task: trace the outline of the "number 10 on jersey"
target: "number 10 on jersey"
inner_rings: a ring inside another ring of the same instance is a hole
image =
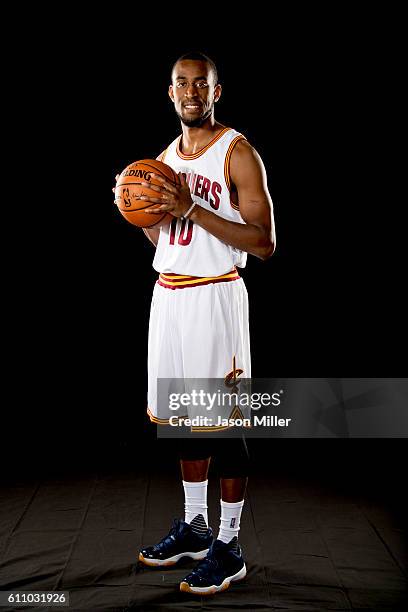
[[[192,237],[194,223],[189,219],[182,219],[177,244],[184,246],[186,246],[190,244]],[[172,220],[170,228],[170,240],[169,244],[174,246],[176,238],[176,231],[178,223],[178,219],[176,218]]]

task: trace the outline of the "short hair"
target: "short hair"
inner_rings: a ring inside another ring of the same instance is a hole
[[[200,52],[190,52],[185,54],[184,54],[177,59],[174,63],[171,72],[171,76],[172,76],[176,65],[179,61],[188,60],[200,61],[208,63],[213,73],[216,86],[218,83],[218,72],[215,64],[211,58],[204,54]]]

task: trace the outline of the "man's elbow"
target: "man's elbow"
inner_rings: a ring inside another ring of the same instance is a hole
[[[274,243],[276,242],[271,239],[270,239],[259,249],[258,256],[261,260],[265,261],[271,257],[275,251],[276,244]]]

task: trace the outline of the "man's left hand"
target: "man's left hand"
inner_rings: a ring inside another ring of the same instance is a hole
[[[160,204],[160,207],[150,208],[146,208],[143,212],[155,214],[161,214],[166,211],[176,217],[182,217],[189,209],[193,203],[189,187],[182,173],[179,173],[180,185],[172,185],[162,177],[154,173],[150,173],[152,177],[158,180],[162,186],[153,185],[146,182],[141,182],[142,186],[157,192],[157,197],[146,196],[142,196],[138,199],[154,204]]]

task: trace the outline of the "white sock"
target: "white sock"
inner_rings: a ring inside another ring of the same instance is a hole
[[[221,505],[221,514],[219,534],[218,533],[217,539],[225,543],[229,543],[233,537],[238,535],[240,528],[240,519],[244,502],[244,500],[232,503],[226,502],[221,499],[220,501]]]
[[[182,480],[183,484],[185,497],[185,522],[190,524],[197,515],[202,515],[207,526],[208,526],[208,521],[207,490],[208,480],[200,482],[189,482]]]

